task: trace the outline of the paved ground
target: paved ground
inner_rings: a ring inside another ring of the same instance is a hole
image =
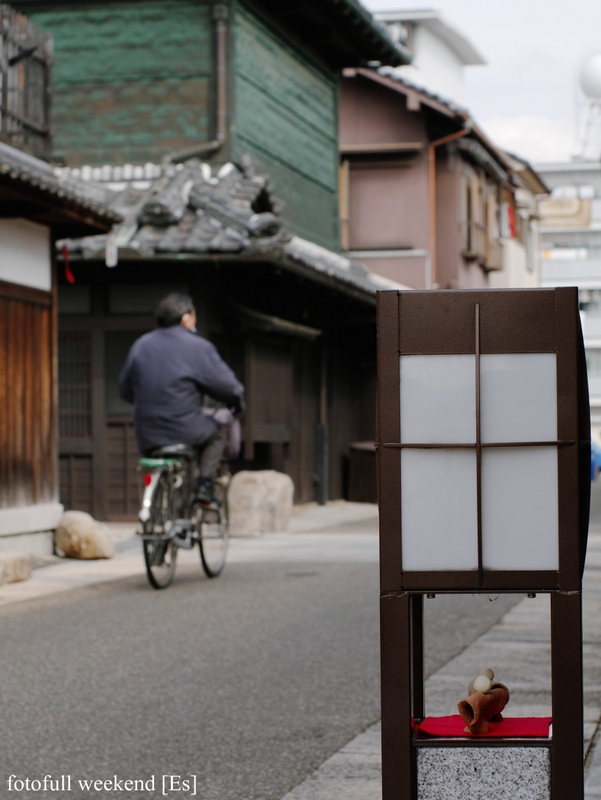
[[[0,711],[0,797],[6,796],[6,780],[11,773],[22,779],[64,774],[76,779],[155,778],[156,791],[130,791],[120,796],[149,799],[160,796],[159,776],[173,773],[196,777],[202,800],[278,800],[379,718],[377,528],[375,507],[333,503],[324,509],[309,507],[294,518],[290,533],[232,542],[231,558],[223,575],[213,582],[201,577],[197,553],[183,553],[174,585],[162,593],[148,588],[140,554],[122,537],[119,556],[109,562],[68,562],[40,569],[25,583],[0,587]],[[430,672],[464,649],[471,639],[488,629],[515,601],[511,598],[491,603],[485,598],[468,597],[444,602],[438,598],[427,606],[427,631],[438,644],[428,652],[427,667]],[[75,784],[68,797],[115,797],[114,793],[83,792]],[[25,791],[17,797],[55,798],[57,794]],[[479,620],[467,637],[462,623],[467,617]]]

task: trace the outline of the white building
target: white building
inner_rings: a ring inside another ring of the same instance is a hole
[[[587,358],[591,409],[592,433],[597,442],[601,443],[601,164],[597,161],[575,161],[564,163],[538,165],[538,171],[552,191],[550,199],[540,202],[542,259],[541,266],[542,286],[578,286]]]
[[[465,35],[446,20],[438,11],[431,9],[416,9],[399,11],[381,12],[373,14],[374,18],[387,26],[389,33],[394,40],[405,45],[413,55],[413,61],[411,65],[400,67],[395,70],[400,76],[429,91],[461,104],[465,103],[464,80],[464,68],[468,66],[485,65],[486,61]]]

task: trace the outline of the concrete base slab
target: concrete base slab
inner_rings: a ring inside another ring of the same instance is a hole
[[[0,536],[0,552],[15,551],[26,552],[36,558],[43,558],[53,554],[53,531],[45,531],[43,532],[25,533],[10,535],[4,535]]]
[[[436,748],[418,749],[417,760],[418,784],[418,800],[478,800],[550,800],[550,754],[546,747]]]

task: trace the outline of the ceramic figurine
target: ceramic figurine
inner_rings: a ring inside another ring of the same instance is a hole
[[[461,716],[466,723],[465,733],[480,734],[489,732],[489,721],[500,722],[503,718],[501,713],[509,701],[510,695],[509,691],[505,685],[494,681],[494,672],[489,669],[483,669],[477,677],[471,681],[468,687],[468,698],[458,703],[458,710]]]

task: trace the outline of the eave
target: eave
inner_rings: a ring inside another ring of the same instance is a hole
[[[411,63],[412,55],[407,48],[394,42],[387,32],[357,0],[297,0],[293,3],[279,0],[252,0],[252,4],[280,26],[294,38],[300,38],[305,46],[312,50],[332,68],[339,69],[350,66],[366,65],[370,61],[393,66],[399,66]]]

